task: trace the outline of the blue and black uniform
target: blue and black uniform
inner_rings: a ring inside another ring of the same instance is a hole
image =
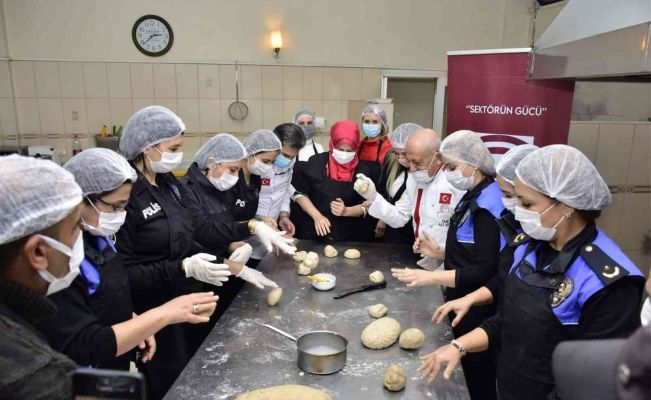
[[[642,273],[611,239],[590,222],[582,232],[565,245],[561,251],[554,250],[548,242],[532,241],[520,245],[516,250],[512,267],[505,281],[504,298],[498,314],[481,325],[488,335],[491,348],[499,348],[497,380],[500,399],[511,400],[522,399],[543,400],[554,391],[551,359],[554,348],[561,341],[585,339],[624,338],[631,334],[640,324],[639,309],[644,281]]]

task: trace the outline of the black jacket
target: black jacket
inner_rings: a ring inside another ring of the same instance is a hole
[[[408,169],[400,165],[398,171],[398,175],[404,175],[404,181],[394,196],[390,196],[388,192],[387,183],[390,171],[389,168],[391,162],[396,158],[396,154],[393,150],[389,150],[385,157],[376,191],[387,200],[390,204],[394,205],[400,199],[406,188],[408,173]],[[387,243],[404,243],[412,245],[415,240],[414,229],[410,220],[403,227],[395,229],[387,225],[385,229],[385,233],[381,241]]]
[[[48,318],[56,313],[56,306],[46,297],[16,284],[0,280],[0,399],[72,399],[72,384],[75,365],[69,358],[51,348],[33,325],[44,318]]]

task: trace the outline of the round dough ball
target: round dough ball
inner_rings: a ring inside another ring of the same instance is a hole
[[[409,328],[402,332],[399,338],[399,344],[401,348],[408,350],[412,350],[417,349],[421,347],[425,339],[425,335],[420,329],[414,328]]]
[[[364,192],[365,194],[368,189],[369,185],[367,181],[363,180],[359,183],[358,188],[359,188],[358,192],[363,194]]]
[[[302,385],[295,385],[289,384],[287,385],[283,385],[275,386],[254,390],[237,396],[235,400],[303,400],[307,399],[314,400],[331,400],[331,398],[328,394],[321,390]]]
[[[282,288],[278,287],[273,289],[268,293],[267,298],[267,302],[269,306],[275,306],[279,301],[282,296],[283,292]]]
[[[385,316],[388,310],[388,308],[383,304],[376,304],[368,307],[368,312],[371,317],[376,318],[380,318]]]
[[[298,267],[298,274],[301,275],[309,275],[311,272],[311,268],[301,263]]]
[[[314,259],[319,260],[319,256],[318,253],[314,252],[308,252],[306,256],[306,259]]]
[[[319,260],[317,259],[311,258],[309,257],[305,259],[302,264],[303,265],[311,269],[313,269],[317,267],[319,263]]]
[[[402,390],[405,386],[406,380],[406,375],[405,371],[401,366],[394,364],[389,367],[386,371],[384,375],[384,387],[390,391],[398,391]]]
[[[307,254],[307,252],[305,251],[299,251],[295,253],[293,257],[293,260],[297,262],[301,262],[306,258]]]
[[[375,271],[369,275],[369,280],[374,283],[380,283],[384,281],[384,276],[382,272],[380,271]]]
[[[337,249],[330,245],[326,245],[324,249],[324,255],[329,258],[337,257],[338,256],[338,252]]]
[[[344,252],[344,257],[350,259],[357,259],[361,257],[361,254],[359,250],[355,249],[349,249]]]
[[[401,327],[398,321],[392,318],[387,317],[383,317],[369,324],[363,331],[361,337],[362,344],[366,347],[372,349],[383,349],[388,347],[395,343],[399,336],[400,335]]]

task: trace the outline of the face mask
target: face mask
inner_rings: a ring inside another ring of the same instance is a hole
[[[404,158],[400,158],[402,159],[398,159],[398,163],[402,166],[406,168],[408,168],[410,167],[410,163],[408,159]]]
[[[364,123],[362,127],[362,129],[365,135],[370,138],[374,138],[378,136],[380,134],[381,130],[381,125],[379,124],[368,124]]]
[[[79,267],[84,258],[83,236],[80,234],[72,249],[60,242],[52,238],[43,235],[39,235],[50,247],[69,257],[69,269],[65,276],[61,278],[56,277],[46,270],[39,270],[38,273],[43,279],[49,283],[46,294],[46,297],[69,287],[79,273]]]
[[[451,185],[457,189],[466,191],[472,189],[474,182],[474,173],[475,169],[471,175],[467,177],[463,176],[462,172],[463,168],[458,168],[453,171],[447,171],[445,172],[447,180]]]
[[[333,157],[339,164],[344,165],[348,164],[354,159],[356,154],[354,152],[350,152],[342,151],[337,149],[333,149]]]
[[[229,174],[222,171],[222,175],[218,178],[214,178],[210,176],[208,177],[210,182],[220,191],[225,191],[233,187],[239,180],[239,176]],[[221,166],[218,166],[220,169],[221,171]]]
[[[420,170],[413,172],[410,173],[411,175],[418,185],[423,185],[429,183],[433,180],[435,175],[431,176],[430,176],[428,171],[432,164],[434,160],[437,156],[433,157],[427,169],[425,170]]]
[[[272,168],[272,164],[266,164],[259,160],[254,157],[254,159],[255,160],[253,165],[248,165],[249,171],[251,173],[255,175],[263,176],[268,174]]]
[[[505,208],[514,214],[515,212],[515,208],[517,204],[517,198],[508,198],[502,197],[502,202]]]
[[[281,154],[279,155],[278,155],[274,161],[274,165],[278,168],[282,170],[287,169],[291,167],[293,163],[293,160],[286,157]]]
[[[563,217],[551,228],[542,227],[541,216],[554,207],[557,203],[555,203],[541,213],[524,209],[518,206],[515,207],[515,218],[519,221],[524,232],[532,238],[537,240],[546,241],[550,241],[553,237],[555,235],[557,226],[562,222],[564,218],[569,218],[570,213]]]
[[[302,129],[306,139],[310,139],[314,136],[316,127],[312,124],[307,124],[305,125],[300,125],[301,129]]]
[[[152,171],[159,173],[167,173],[172,171],[179,166],[182,161],[183,157],[183,153],[181,152],[171,153],[173,152],[160,152],[159,148],[154,147],[161,155],[161,161],[153,161],[147,154],[147,157],[149,160]]]

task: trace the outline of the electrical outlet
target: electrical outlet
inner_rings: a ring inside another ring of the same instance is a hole
[[[78,111],[72,111],[72,120],[74,121],[78,121],[79,117],[78,115]]]

